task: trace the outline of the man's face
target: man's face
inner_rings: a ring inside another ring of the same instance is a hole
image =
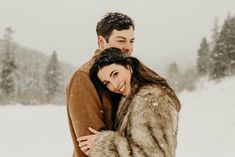
[[[99,41],[101,51],[102,51],[107,48],[114,47],[121,49],[121,50],[129,55],[131,55],[131,54],[133,50],[133,46],[135,38],[134,37],[134,32],[133,27],[128,28],[130,29],[125,30],[117,31],[119,30],[114,30],[112,31],[110,36],[108,40],[108,42],[101,36],[99,36],[100,40],[102,39],[102,42]]]

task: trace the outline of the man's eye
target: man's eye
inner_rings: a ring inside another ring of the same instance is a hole
[[[122,43],[126,41],[123,40],[118,40],[118,42]]]
[[[134,43],[134,40],[131,40],[130,43]]]

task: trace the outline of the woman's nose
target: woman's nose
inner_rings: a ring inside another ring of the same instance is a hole
[[[115,92],[118,88],[118,82],[116,81],[112,81],[112,85]]]

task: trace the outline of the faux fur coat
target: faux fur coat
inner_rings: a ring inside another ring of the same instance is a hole
[[[132,99],[130,102],[128,99],[123,98],[120,103],[117,114],[116,121],[116,131],[102,131],[98,136],[90,152],[89,156],[94,157],[174,157],[176,148],[177,140],[178,118],[178,112],[176,109],[177,104],[173,99],[163,92],[161,88],[156,85],[148,85],[142,87]]]

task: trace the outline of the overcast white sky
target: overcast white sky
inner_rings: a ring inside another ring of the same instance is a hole
[[[139,57],[148,65],[161,68],[174,59],[179,63],[187,63],[196,59],[196,52],[203,36],[210,38],[214,19],[218,17],[221,26],[229,11],[233,16],[235,12],[235,0],[154,0],[0,0],[0,37],[1,39],[7,26],[11,26],[15,31],[14,40],[21,45],[44,52],[49,55],[53,50],[57,51],[60,60],[79,66],[91,57],[94,51],[97,47],[97,40],[95,30],[96,24],[101,17],[108,11],[117,11],[125,13],[135,20],[136,28],[136,39],[134,55]]]

